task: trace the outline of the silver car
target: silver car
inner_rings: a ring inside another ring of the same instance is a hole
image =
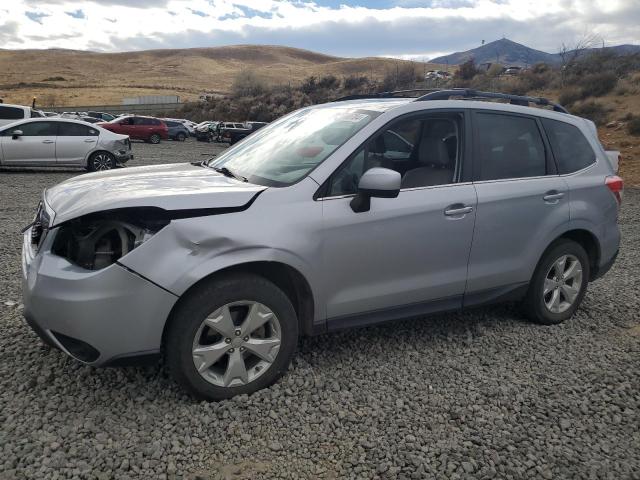
[[[165,355],[174,378],[195,396],[220,400],[266,387],[285,373],[300,336],[509,300],[521,300],[528,318],[543,324],[558,324],[574,315],[590,282],[604,274],[616,259],[620,238],[617,222],[622,187],[588,120],[548,109],[483,101],[447,100],[447,95],[429,95],[417,99],[379,98],[337,102],[301,109],[277,120],[208,162],[145,167],[79,176],[45,190],[33,224],[25,230],[23,252],[25,319],[45,340],[80,361],[95,366],[118,364]],[[510,96],[513,103],[544,101]],[[459,96],[479,96],[479,92],[462,91]]]
[[[51,118],[31,119],[13,123],[0,128],[0,166],[61,166],[70,167],[75,166],[85,168],[90,171],[109,170],[133,158],[129,136],[112,133],[98,126],[82,121],[65,118]]]

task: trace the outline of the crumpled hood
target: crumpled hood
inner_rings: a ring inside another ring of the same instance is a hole
[[[200,209],[240,207],[246,205],[258,193],[266,189],[267,187],[239,181],[225,176],[209,168],[183,163],[122,169],[79,175],[46,190],[45,195],[46,204],[55,212],[54,225],[90,213],[127,207],[157,207],[169,210]]]

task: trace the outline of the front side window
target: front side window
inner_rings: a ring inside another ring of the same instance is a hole
[[[594,163],[596,159],[594,151],[590,144],[578,128],[565,122],[548,119],[542,119],[544,129],[547,133],[558,167],[559,173],[564,174],[572,173],[582,169]]]
[[[19,108],[3,106],[0,105],[0,119],[7,120],[18,120],[24,118],[24,111]]]
[[[373,119],[381,114],[381,110],[367,110],[364,105],[338,104],[327,106],[307,108],[292,113],[262,128],[209,163],[209,167],[218,168],[224,167],[254,183],[278,187],[290,185],[300,180]]]
[[[6,135],[12,135],[12,132],[16,130],[22,130],[22,137],[39,136],[57,136],[57,122],[39,121],[35,121],[16,126],[4,131]]]
[[[401,174],[401,189],[416,188],[449,184],[454,182],[460,159],[461,130],[462,118],[460,114],[443,114],[436,116],[430,115],[414,116],[393,122],[377,133],[362,146],[334,173],[329,181],[327,196],[355,195],[361,175],[370,168],[381,167],[395,170]]]
[[[68,123],[64,122],[59,124],[58,136],[98,136],[98,132],[95,128],[91,128],[87,126],[79,124],[73,123]]]
[[[476,117],[478,149],[475,153],[474,162],[478,162],[479,172],[476,176],[478,180],[491,180],[542,176],[546,175],[546,158],[544,144],[535,120],[530,118],[511,115],[488,113],[478,113]]]

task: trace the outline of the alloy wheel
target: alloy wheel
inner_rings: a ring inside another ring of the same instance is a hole
[[[553,313],[563,313],[571,307],[579,296],[582,286],[583,273],[582,265],[578,258],[573,255],[567,254],[560,257],[552,264],[545,278],[543,290],[543,298],[546,308]]]
[[[94,170],[98,171],[109,170],[112,168],[112,160],[110,156],[105,153],[99,153],[93,157],[93,164]]]
[[[250,301],[240,301],[224,305],[208,316],[202,323],[195,335],[192,348],[193,361],[197,371],[207,382],[220,387],[231,387],[247,385],[265,373],[276,359],[281,343],[281,325],[276,315],[266,306],[258,302]]]

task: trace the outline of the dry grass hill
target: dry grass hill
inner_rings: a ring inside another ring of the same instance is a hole
[[[340,58],[300,49],[278,46],[237,45],[224,47],[144,51],[117,53],[102,53],[56,49],[46,50],[0,50],[0,97],[11,103],[30,103],[33,96],[38,97],[40,105],[83,105],[120,104],[123,97],[146,95],[179,95],[183,101],[195,100],[203,92],[227,92],[239,71],[250,68],[271,84],[294,84],[311,75],[333,74],[337,76],[364,74],[373,78],[381,78],[390,71],[395,71],[397,63],[411,63],[400,60],[381,58]],[[417,73],[436,66],[415,63]]]

